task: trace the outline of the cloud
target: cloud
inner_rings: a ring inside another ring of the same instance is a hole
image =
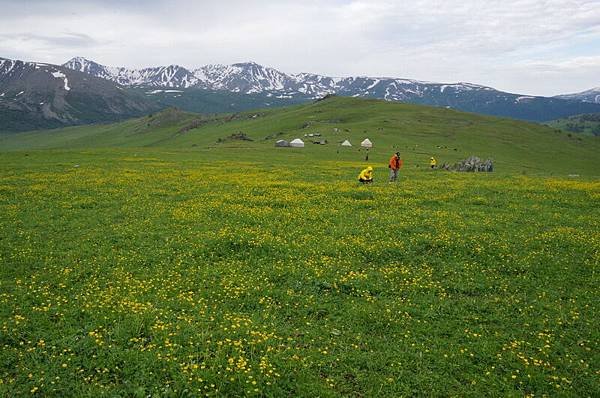
[[[56,36],[27,33],[19,33],[17,34],[1,34],[0,38],[4,40],[19,42],[34,42],[39,45],[50,46],[84,48],[84,47],[96,45],[98,42],[88,35],[81,33],[63,33]]]
[[[404,77],[436,81],[470,81],[511,91],[535,94],[558,94],[557,89],[571,91],[599,85],[600,70],[597,64],[583,61],[600,55],[600,0],[419,0],[403,2],[389,0],[277,1],[258,0],[250,2],[238,0],[218,1],[153,0],[119,1],[68,0],[13,2],[0,0],[0,56],[19,56],[28,59],[60,63],[75,55],[87,56],[105,64],[137,67],[174,63],[195,67],[208,63],[229,63],[252,60],[290,72],[312,72],[338,76],[357,75],[378,75]],[[548,84],[547,74],[552,72],[552,85]]]
[[[542,73],[561,73],[565,72],[574,73],[583,69],[590,68],[600,68],[600,55],[598,56],[576,57],[577,58],[559,60],[529,61],[522,64],[522,68],[530,68]]]

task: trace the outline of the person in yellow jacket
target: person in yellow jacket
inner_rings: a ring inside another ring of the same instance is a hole
[[[370,165],[368,167],[361,171],[358,177],[359,182],[363,183],[364,184],[368,184],[373,182],[373,169]]]
[[[430,167],[431,169],[435,169],[437,165],[437,160],[433,157],[431,157],[430,160]]]

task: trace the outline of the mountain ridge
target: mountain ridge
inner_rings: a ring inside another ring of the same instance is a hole
[[[239,62],[228,65],[222,64],[208,64],[194,69],[190,69],[176,64],[171,64],[164,66],[148,67],[139,69],[124,67],[105,66],[83,57],[75,57],[62,65],[68,68],[97,75],[127,86],[150,86],[187,88],[194,87],[212,89],[224,89],[236,92],[244,92],[248,94],[270,90],[279,91],[297,91],[303,94],[315,94],[312,99],[335,93],[336,90],[347,90],[347,86],[357,81],[367,80],[371,83],[367,87],[373,88],[380,83],[392,82],[396,84],[403,84],[436,85],[444,88],[449,87],[465,89],[474,89],[495,90],[487,86],[465,82],[441,83],[403,78],[364,75],[343,77],[339,76],[327,76],[313,73],[303,72],[295,74],[288,74],[271,67],[266,67],[253,61]],[[233,87],[227,84],[229,78],[236,74],[245,73],[255,78],[255,82],[268,82],[266,86],[253,86],[244,91],[242,87]],[[182,81],[174,80],[168,76],[169,71],[171,75],[179,74],[189,78]],[[140,81],[139,77],[146,77]]]
[[[182,66],[174,65],[137,69],[131,69],[123,67],[108,67],[82,57],[76,57],[64,64],[65,67],[85,71],[111,80],[127,87],[169,88],[174,89],[198,89],[247,94],[261,94],[278,99],[311,100],[331,94],[354,97],[372,98],[442,107],[448,107],[470,112],[534,121],[546,121],[577,114],[600,112],[600,104],[594,104],[573,99],[527,95],[503,92],[487,86],[467,82],[449,83],[439,83],[402,78],[358,76],[344,77],[333,77],[310,73],[287,74],[276,69],[263,66],[253,61],[236,63],[230,65],[210,64],[194,69],[188,69]],[[197,109],[186,109],[192,111]]]
[[[556,96],[556,98],[564,99],[569,100],[576,100],[584,102],[595,103],[600,104],[600,87],[596,87],[591,89],[576,93],[560,95]]]

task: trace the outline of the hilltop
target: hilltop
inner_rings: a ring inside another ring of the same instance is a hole
[[[319,158],[361,159],[356,146],[367,136],[376,144],[370,155],[371,161],[384,162],[391,151],[400,150],[411,164],[424,164],[429,156],[434,155],[442,162],[454,162],[473,154],[494,159],[501,170],[533,173],[598,174],[596,156],[600,143],[594,137],[570,136],[562,131],[531,123],[466,113],[449,109],[343,97],[331,97],[324,100],[296,106],[225,115],[205,116],[171,109],[151,115],[115,124],[73,127],[59,130],[23,133],[2,138],[0,144],[2,150],[19,150],[59,148],[149,147],[199,151],[212,150],[229,150],[236,152],[252,148],[252,153],[301,156]],[[298,137],[307,141],[307,147],[301,151],[290,151],[274,148],[275,141],[279,139],[291,140]],[[242,132],[253,141],[230,142],[227,137]],[[312,145],[311,141],[316,139],[304,135],[320,133],[318,140],[327,141],[327,145]],[[339,143],[348,138],[356,147],[341,151]]]

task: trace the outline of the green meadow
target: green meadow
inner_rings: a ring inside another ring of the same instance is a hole
[[[117,124],[0,136],[0,396],[94,397],[299,396],[305,397],[486,396],[600,396],[600,220],[600,140],[591,136],[573,137],[544,126],[435,108],[342,98],[333,98],[311,104],[225,116],[201,116],[172,110]],[[494,159],[494,173],[459,173],[428,170],[427,160],[434,155],[440,163],[453,163],[470,155]],[[398,149],[406,161],[397,184],[387,184],[387,160]],[[375,167],[375,184],[362,187],[355,178],[366,164]],[[306,148],[274,148],[275,139],[305,138]],[[356,145],[367,136],[375,145],[368,155]],[[253,141],[229,139],[241,131]],[[343,139],[350,139],[354,148],[339,148]],[[312,140],[327,139],[327,145],[312,145]]]

